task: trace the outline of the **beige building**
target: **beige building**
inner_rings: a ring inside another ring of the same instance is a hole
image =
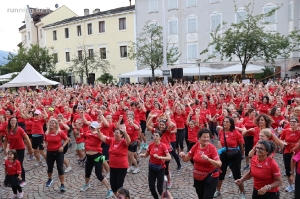
[[[85,51],[91,56],[95,54],[102,59],[107,59],[114,68],[110,68],[110,74],[113,75],[118,81],[118,75],[124,73],[136,70],[135,64],[135,60],[129,60],[127,56],[128,46],[132,40],[134,42],[135,28],[135,6],[128,6],[105,11],[100,11],[100,9],[96,9],[90,14],[88,9],[84,9],[84,16],[74,17],[56,21],[56,22],[43,26],[43,31],[45,34],[45,44],[49,47],[53,47],[53,52],[57,59],[57,70],[64,69],[68,70],[71,69],[73,64],[72,59],[76,58],[80,58]],[[84,76],[72,78],[71,82],[86,82]],[[101,76],[100,70],[99,72],[95,72],[95,79]],[[121,79],[121,81],[129,81],[129,79]],[[131,79],[132,83],[136,79]]]
[[[30,47],[31,44],[38,44],[42,47],[46,46],[46,37],[43,29],[41,28],[44,26],[55,22],[64,19],[72,17],[75,17],[79,16],[65,6],[62,6],[53,11],[49,9],[46,9],[32,8],[27,5],[27,7],[24,22],[23,20],[24,25],[19,28],[19,32],[21,35],[21,40],[25,47]]]

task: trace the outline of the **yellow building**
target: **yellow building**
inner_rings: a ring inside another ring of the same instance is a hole
[[[135,11],[135,6],[128,6],[100,12],[100,9],[95,9],[91,15],[88,9],[84,9],[84,16],[68,18],[68,19],[58,21],[54,23],[43,26],[46,37],[46,46],[54,48],[53,52],[57,58],[57,70],[64,69],[69,70],[73,64],[72,59],[80,57],[86,50],[90,55],[95,54],[100,57],[109,61],[115,68],[110,68],[110,74],[114,76],[118,81],[118,74],[129,72],[135,70],[135,61],[127,59],[127,47],[131,41],[134,41]],[[76,77],[71,82],[86,82],[84,77]],[[95,75],[96,79],[101,76],[101,72],[99,70]],[[131,79],[131,83],[135,81],[135,79]],[[123,78],[121,81],[125,81]],[[126,79],[127,82],[130,79]]]
[[[44,26],[58,21],[64,19],[73,17],[77,17],[78,15],[65,6],[62,6],[53,11],[48,8],[44,9],[40,8],[35,8],[29,7],[27,4],[27,8],[25,14],[24,25],[19,28],[19,32],[21,35],[21,40],[22,42],[25,47],[30,47],[31,44],[38,44],[42,47],[46,47],[46,42],[45,44],[46,39],[45,34],[42,28]]]

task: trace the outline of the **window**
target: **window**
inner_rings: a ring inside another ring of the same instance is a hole
[[[66,54],[66,62],[70,62],[70,53],[68,52],[64,53]]]
[[[55,64],[58,63],[58,54],[56,53],[54,53],[53,56],[54,59],[53,60]]]
[[[197,19],[195,18],[189,18],[188,20],[187,18],[188,30],[187,32],[189,33],[193,33],[197,32]]]
[[[178,3],[177,0],[168,0],[169,10],[177,9],[178,8],[178,4],[177,6]]]
[[[82,35],[81,30],[81,26],[79,26],[81,25],[77,26],[77,35],[80,36]]]
[[[91,35],[92,33],[92,24],[90,23],[88,24],[87,25],[88,31],[88,35]]]
[[[127,46],[120,46],[120,54],[121,58],[123,58],[127,57]]]
[[[276,23],[276,13],[278,11],[275,11],[275,13],[270,16],[264,18],[264,22],[272,23]],[[264,7],[264,14],[266,14],[270,12],[271,11],[277,7],[274,6],[267,6],[269,7]]]
[[[40,29],[40,38],[42,38],[42,29]]]
[[[177,29],[179,28],[177,28],[178,22],[177,20],[172,20],[174,21],[169,21],[169,34],[172,35],[176,35],[178,31]]]
[[[27,39],[26,35],[24,35],[24,38],[26,44]]]
[[[69,28],[65,28],[65,38],[69,38]]]
[[[149,12],[157,12],[158,11],[157,4],[158,6],[158,1],[156,0],[149,0]]]
[[[197,44],[188,44],[187,48],[188,46],[188,53],[187,58],[190,59],[197,59],[197,53],[198,55],[197,50]]]
[[[236,13],[236,23],[240,23],[242,21],[246,19],[247,12],[244,10],[238,10]]]
[[[100,58],[102,59],[106,59],[106,48],[104,47],[105,48],[100,48]]]
[[[221,14],[214,14],[212,15],[211,16],[211,30],[214,31],[220,24],[221,26]]]
[[[187,0],[187,7],[192,7],[197,6],[197,0]]]
[[[100,21],[99,24],[99,33],[101,33],[105,32],[105,21]]]
[[[78,59],[79,61],[83,61],[82,52],[82,50],[79,50],[78,53]]]
[[[293,19],[293,5],[292,1],[289,5],[289,21],[292,21]]]
[[[28,40],[30,40],[30,32],[28,32]]]
[[[126,29],[126,18],[119,18],[119,30],[122,30]]]
[[[94,55],[93,49],[89,49],[88,51],[88,55],[90,60],[94,58],[94,57],[93,53]]]
[[[53,40],[57,40],[57,32],[55,31],[53,31]]]
[[[216,3],[220,2],[220,0],[211,0],[211,3]]]

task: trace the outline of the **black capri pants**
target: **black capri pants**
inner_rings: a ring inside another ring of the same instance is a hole
[[[23,165],[24,158],[25,154],[25,149],[18,149],[20,150],[16,150],[16,151],[18,158],[18,159],[20,162],[22,170],[21,177],[22,177],[22,181],[26,182],[25,181],[25,171]]]
[[[285,172],[287,177],[290,177],[291,169],[290,164],[292,156],[290,153],[285,153],[287,154],[283,154],[283,159],[285,168]]]
[[[231,168],[234,180],[240,179],[241,177],[241,155],[238,156],[234,158],[228,158],[226,152],[222,152],[224,153],[220,154],[220,159],[222,163],[221,170],[222,172],[220,173],[219,180],[224,180],[226,174],[227,168],[229,165],[230,163],[231,165],[230,169]]]
[[[280,193],[278,192],[267,192],[263,195],[258,195],[258,190],[253,189],[252,198],[253,199],[279,199],[280,197]]]
[[[213,177],[211,183],[209,184],[204,181],[206,180],[201,180],[201,181],[194,179],[194,186],[199,199],[212,199],[216,190],[217,185],[219,180],[218,177]]]
[[[87,159],[85,169],[85,176],[86,178],[90,178],[94,165],[95,167],[95,173],[97,177],[100,181],[103,181],[104,178],[102,174],[102,163],[104,163],[100,160],[98,161],[97,159],[103,154],[98,153],[97,154],[91,155],[86,154]]]
[[[161,197],[163,190],[164,177],[165,173],[165,169],[160,169],[159,171],[155,171],[150,168],[149,167],[148,182],[150,191],[154,199],[159,199]],[[157,190],[156,192],[155,184],[157,180]],[[158,190],[158,194],[157,192]]]
[[[184,149],[183,144],[183,143],[185,136],[185,129],[177,129],[176,138],[176,148],[178,148],[180,144],[180,149],[182,150]]]
[[[252,136],[246,136],[244,137],[245,147],[245,155],[247,158],[249,153],[252,149],[254,144],[254,137]]]
[[[127,172],[127,168],[110,168],[110,182],[111,188],[114,193],[117,192],[118,189],[122,187],[123,187],[124,182]]]
[[[295,195],[294,199],[296,199],[300,198],[300,187],[299,189],[300,185],[300,174],[296,172],[295,177]],[[299,163],[298,161],[296,168],[297,168]]]
[[[141,128],[143,134],[145,134],[146,126],[146,121],[142,120],[140,120],[140,124]]]
[[[58,172],[59,175],[63,175],[64,174],[63,167],[64,156],[63,152],[55,151],[47,151],[46,160],[48,168],[48,173],[53,173],[53,169],[55,161],[56,161],[57,168]]]
[[[109,160],[109,145],[103,142],[102,142],[101,146],[103,155],[105,156],[105,160]]]

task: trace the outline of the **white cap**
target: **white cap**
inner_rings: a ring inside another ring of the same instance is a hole
[[[95,129],[100,127],[98,122],[94,121],[93,121],[90,126],[94,128],[95,128]]]

